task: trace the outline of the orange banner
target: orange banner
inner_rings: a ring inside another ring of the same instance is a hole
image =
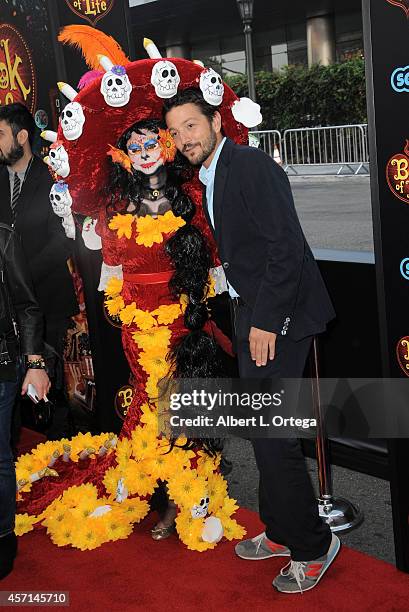
[[[0,24],[0,103],[4,105],[15,102],[23,102],[33,113],[36,105],[37,87],[35,68],[30,50],[25,40],[20,32],[13,26],[9,24]]]

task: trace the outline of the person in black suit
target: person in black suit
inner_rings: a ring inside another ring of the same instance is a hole
[[[48,439],[57,439],[70,433],[68,419],[68,406],[62,390],[62,356],[65,338],[70,319],[78,310],[72,279],[68,268],[67,261],[71,254],[73,242],[67,238],[61,224],[61,219],[54,214],[49,199],[49,193],[53,182],[46,164],[32,153],[32,145],[35,132],[35,122],[29,110],[22,103],[14,103],[0,107],[0,192],[1,196],[0,213],[0,221],[13,227],[21,239],[24,252],[28,263],[37,300],[44,317],[44,338],[47,344],[53,347],[60,357],[58,371],[53,381],[55,410],[52,424],[47,431]]]
[[[287,175],[269,156],[259,149],[236,144],[222,135],[221,116],[216,107],[205,102],[199,89],[186,89],[164,103],[164,113],[167,125],[178,149],[194,165],[201,166],[199,177],[204,185],[204,211],[215,238],[227,280],[233,314],[233,325],[240,378],[302,378],[313,335],[320,333],[334,316],[334,311],[316,263],[303,234],[295,209]],[[260,517],[266,526],[266,532],[236,545],[236,552],[240,558],[255,560],[278,556],[291,556],[290,561],[272,583],[281,592],[292,593],[314,588],[334,559],[340,547],[339,540],[319,517],[317,504],[298,439],[294,437],[290,439],[268,439],[254,438],[252,442],[260,475],[259,496]]]

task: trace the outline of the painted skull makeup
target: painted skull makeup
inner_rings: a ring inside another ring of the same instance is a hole
[[[154,174],[163,163],[162,150],[158,140],[158,134],[147,130],[142,130],[145,134],[140,134],[133,132],[126,144],[127,148],[127,153],[132,163],[133,168],[147,175]]]

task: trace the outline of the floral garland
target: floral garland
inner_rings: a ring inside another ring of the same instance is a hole
[[[185,225],[185,221],[181,217],[175,216],[173,212],[169,209],[165,214],[154,217],[147,215],[144,217],[138,217],[131,214],[116,214],[109,222],[108,227],[112,230],[116,230],[118,238],[126,237],[127,239],[131,238],[134,224],[136,227],[136,233],[135,242],[146,247],[150,247],[155,243],[161,244],[164,239],[164,234],[169,234],[173,233]]]
[[[209,518],[220,526],[220,532],[228,539],[241,539],[246,532],[231,516],[237,509],[236,501],[227,496],[227,483],[217,471],[221,456],[213,458],[200,451],[196,469],[191,467],[191,461],[195,456],[194,452],[181,449],[187,439],[180,438],[170,453],[170,441],[158,436],[158,415],[149,404],[141,406],[142,414],[140,424],[132,433],[131,439],[125,438],[118,440],[114,448],[116,465],[108,469],[103,479],[106,495],[101,498],[94,484],[85,484],[71,487],[55,500],[38,517],[25,514],[16,515],[16,534],[20,535],[31,531],[36,523],[44,525],[53,542],[59,546],[71,545],[84,551],[95,548],[106,542],[126,538],[133,531],[133,525],[143,519],[149,511],[148,501],[142,498],[151,495],[160,480],[168,483],[169,495],[179,507],[180,511],[176,520],[177,531],[181,540],[192,550],[202,551],[216,547],[218,540],[204,539]],[[73,439],[40,445],[30,454],[36,459],[36,468],[48,466],[56,450],[63,450],[68,444],[73,448],[92,441],[96,447],[100,437],[80,434]],[[209,497],[208,507],[199,514],[193,511],[204,497]],[[19,476],[28,465],[27,455],[17,461],[17,469]],[[83,450],[78,455],[80,461]]]

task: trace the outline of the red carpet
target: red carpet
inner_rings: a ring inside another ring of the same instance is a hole
[[[30,429],[22,427],[20,433],[18,445],[18,455],[28,453],[39,444],[46,442],[47,439],[45,435]]]
[[[407,611],[409,607],[409,576],[398,571],[391,565],[344,547],[337,560],[317,588],[302,595],[291,596],[277,593],[271,586],[271,580],[285,563],[282,558],[255,562],[241,560],[234,556],[232,543],[222,543],[213,551],[202,553],[189,551],[174,537],[162,542],[152,541],[147,530],[154,520],[150,517],[137,527],[128,540],[107,544],[93,551],[83,552],[55,547],[43,532],[29,533],[20,539],[20,550],[13,573],[0,583],[0,590],[70,591],[70,610],[77,612],[96,610],[115,611],[174,612],[178,611],[207,612],[290,610],[315,611],[325,608],[326,612],[361,611],[382,612]],[[246,526],[251,537],[261,531],[257,515],[246,510],[240,510],[240,519]]]

